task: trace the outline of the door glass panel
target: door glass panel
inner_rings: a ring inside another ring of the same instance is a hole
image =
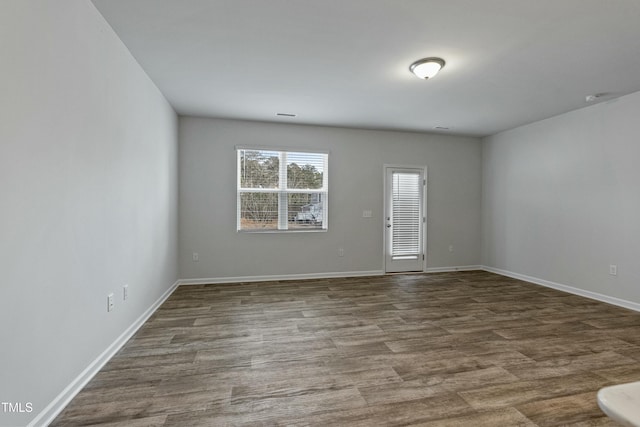
[[[421,196],[422,186],[420,174],[414,173],[394,172],[392,178],[392,237],[391,254],[394,259],[417,259],[421,251]]]

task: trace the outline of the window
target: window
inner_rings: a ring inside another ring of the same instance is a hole
[[[421,173],[392,172],[392,181],[391,185],[392,189],[392,233],[391,240],[392,246],[391,254],[394,259],[417,259],[421,253],[421,227],[422,221],[421,212],[423,184],[423,179]]]
[[[265,149],[237,148],[237,230],[245,231],[314,231],[327,229],[328,200],[328,154],[319,152],[289,151],[281,151]]]

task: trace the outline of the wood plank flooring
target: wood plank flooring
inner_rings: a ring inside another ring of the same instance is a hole
[[[345,426],[400,425],[446,426],[615,426],[597,407],[596,392],[602,386],[640,380],[640,313],[485,272],[463,272],[299,281],[224,284],[180,287],[54,421],[52,426],[225,426],[230,425]]]

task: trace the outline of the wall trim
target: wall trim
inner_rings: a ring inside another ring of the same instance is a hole
[[[176,290],[179,285],[178,280],[168,289],[140,316],[108,347],[92,362],[56,397],[26,426],[33,427],[43,425],[49,425],[64,409],[70,402],[83,388],[139,329],[169,296]]]
[[[322,273],[298,274],[274,275],[250,276],[225,277],[211,278],[203,278],[181,279],[177,281],[179,286],[186,285],[184,286],[211,284],[238,283],[253,282],[260,282],[294,280],[323,279],[332,278],[355,277],[378,276],[389,274],[403,274],[401,273],[385,273],[384,270],[373,270],[369,271],[332,272]],[[456,266],[428,268],[421,273],[435,273],[465,271],[471,271],[484,270],[485,268],[480,265],[470,265],[466,266]],[[409,272],[406,274],[418,274],[421,272]]]
[[[522,274],[487,266],[482,266],[482,270],[489,272],[525,281],[531,283],[558,290],[584,297],[618,306],[635,311],[640,312],[640,304],[630,301],[590,291],[533,277]]]
[[[427,273],[439,273],[448,272],[469,271],[484,270],[483,266],[479,265],[470,265],[466,266],[460,266],[440,267],[428,268],[424,271]]]
[[[297,274],[275,275],[251,276],[226,277],[210,278],[204,278],[182,279],[178,280],[178,285],[194,285],[213,284],[234,283],[253,282],[272,281],[295,280],[320,279],[348,277],[380,276],[386,274],[381,270],[372,270],[370,271],[329,272],[323,273]]]

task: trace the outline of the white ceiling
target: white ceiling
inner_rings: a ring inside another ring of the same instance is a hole
[[[586,95],[604,93],[597,103],[640,90],[640,0],[93,0],[93,2],[179,114],[215,117],[381,129],[395,129],[483,136],[587,106]],[[439,75],[429,81],[419,80],[407,70],[412,61],[429,56],[441,56],[447,63]],[[295,113],[297,118],[281,118],[275,113]],[[437,131],[435,127],[450,127],[449,131]]]

